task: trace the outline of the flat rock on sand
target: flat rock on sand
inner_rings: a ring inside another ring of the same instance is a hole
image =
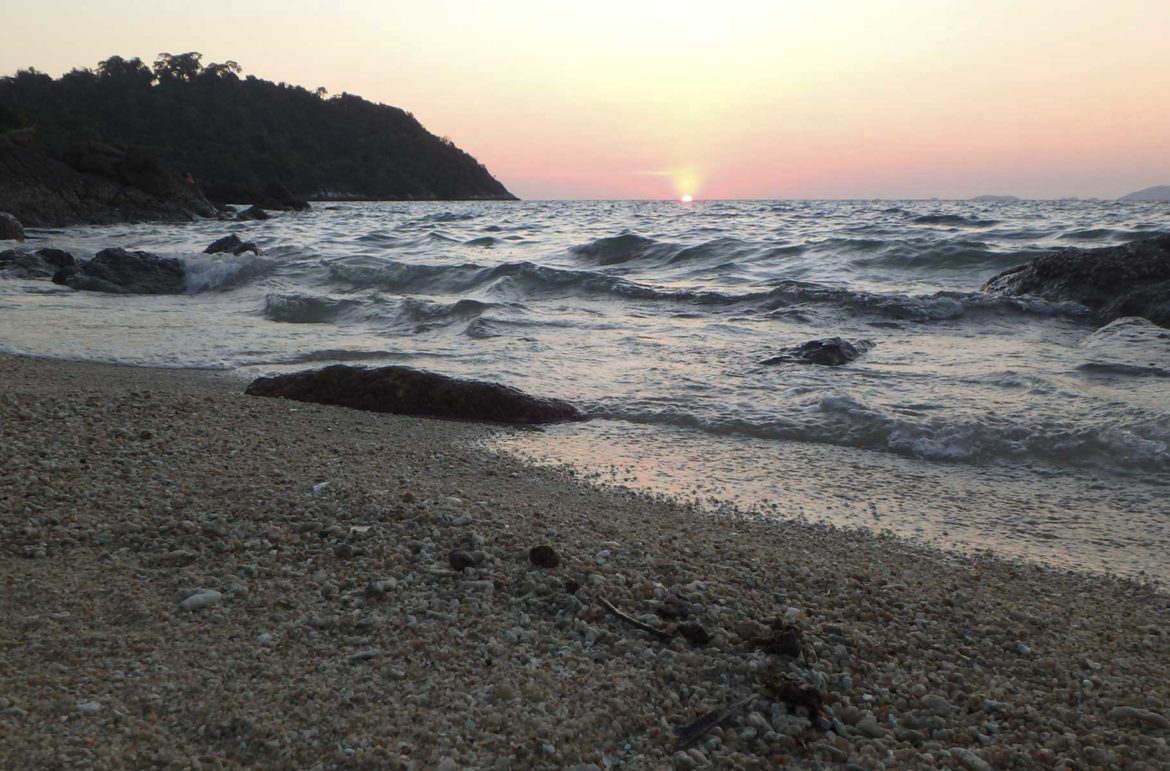
[[[197,374],[0,359],[0,768],[247,767],[280,768],[775,768],[1166,768],[1170,599],[1146,587],[996,561],[945,556],[874,536],[697,512],[632,494],[597,490],[482,450],[482,441],[503,429],[244,397],[233,382]],[[530,564],[530,550],[546,544],[560,556],[555,571]],[[798,644],[770,649],[758,641],[786,631]],[[447,562],[454,549],[476,556],[456,574]],[[654,635],[608,611],[602,599],[638,623],[662,631]],[[708,633],[701,641],[682,634],[683,626]]]

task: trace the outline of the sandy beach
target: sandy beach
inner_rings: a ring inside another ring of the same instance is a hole
[[[136,369],[2,357],[0,378],[0,768],[771,768],[1170,768],[1170,596],[1118,580],[923,550],[894,540],[809,526],[706,515],[636,494],[595,489],[484,450],[484,438],[507,429],[398,417],[245,396],[239,380],[193,371]],[[713,712],[712,726],[681,749],[676,731]],[[555,569],[533,565],[529,550],[548,545],[560,559]]]

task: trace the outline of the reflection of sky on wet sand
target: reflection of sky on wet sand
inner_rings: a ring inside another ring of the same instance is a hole
[[[714,509],[727,504],[779,520],[798,519],[850,528],[865,528],[961,552],[990,550],[1004,556],[1050,566],[1170,581],[1170,485],[1136,481],[1126,486],[1103,486],[1075,472],[933,463],[864,450],[790,442],[776,442],[616,423],[593,422],[504,435],[495,448],[540,464],[568,464],[592,482],[656,492]]]

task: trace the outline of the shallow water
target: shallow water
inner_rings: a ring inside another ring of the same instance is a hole
[[[1097,329],[1077,305],[996,298],[978,293],[982,281],[1045,250],[1068,245],[1099,246],[1170,231],[1170,210],[1165,204],[1100,202],[749,202],[388,203],[323,205],[261,223],[121,226],[32,232],[32,246],[53,244],[84,258],[107,246],[127,246],[180,257],[188,264],[188,294],[177,297],[116,297],[74,292],[43,282],[0,280],[0,344],[3,350],[66,358],[162,366],[224,368],[251,374],[331,362],[398,363],[495,380],[575,401],[597,419],[591,423],[519,435],[505,445],[536,458],[600,470],[617,463],[630,483],[684,495],[701,485],[720,499],[847,524],[883,528],[954,548],[984,548],[1059,565],[1170,578],[1170,421],[1170,341],[1163,331],[1132,323]],[[858,361],[839,368],[758,363],[782,347],[830,335],[877,344]],[[261,245],[264,257],[207,257],[199,250],[229,230]]]

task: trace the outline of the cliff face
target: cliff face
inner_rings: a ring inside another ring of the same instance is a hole
[[[84,223],[101,224],[130,221],[186,221],[198,216],[217,217],[217,211],[196,187],[148,156],[135,150],[97,142],[80,143],[69,148],[62,159],[50,155],[35,139],[30,130],[0,133],[0,211],[10,212],[25,226],[50,227]]]
[[[57,79],[29,70],[0,80],[0,125],[6,119],[33,127],[55,153],[83,138],[119,142],[143,147],[183,174],[189,173],[213,200],[250,201],[269,183],[278,182],[300,198],[312,198],[323,193],[333,198],[388,200],[515,199],[478,161],[446,139],[431,134],[408,112],[346,94],[326,98],[324,93],[239,75],[235,63],[200,65],[198,53],[159,59],[153,71],[137,60],[127,61],[114,57],[100,64],[96,72],[76,70]]]

